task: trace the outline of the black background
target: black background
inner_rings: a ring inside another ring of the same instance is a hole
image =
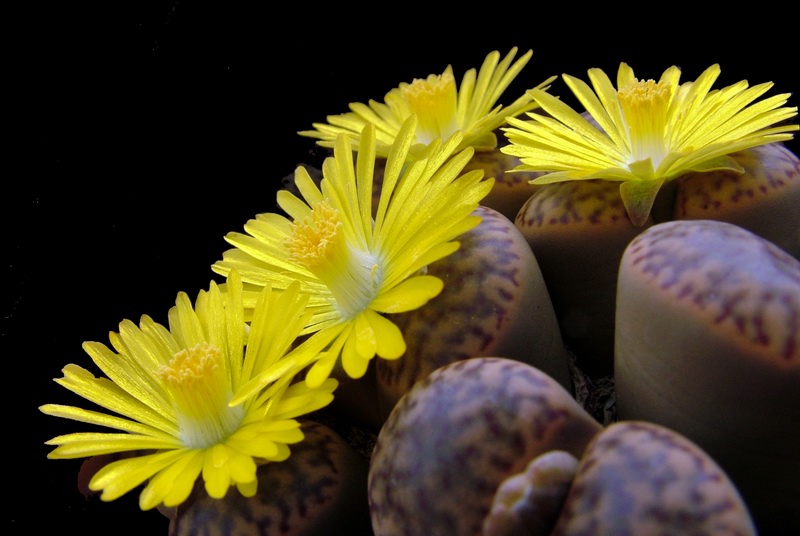
[[[167,520],[156,511],[138,511],[138,489],[113,503],[84,499],[75,487],[79,460],[46,460],[48,438],[82,429],[80,424],[42,415],[37,408],[44,403],[79,403],[79,399],[52,381],[68,362],[94,369],[80,345],[85,339],[105,342],[124,317],[136,321],[146,313],[162,323],[179,290],[194,296],[215,277],[209,267],[228,246],[222,237],[258,213],[275,210],[274,192],[299,162],[320,165],[323,153],[296,133],[331,114],[346,112],[348,102],[378,100],[399,83],[439,73],[450,63],[459,82],[467,68],[478,68],[489,51],[534,50],[533,57],[500,102],[506,104],[550,75],[570,74],[586,80],[586,69],[600,66],[614,79],[621,60],[630,64],[639,78],[656,78],[673,63],[683,68],[682,80],[693,80],[713,62],[723,67],[716,88],[746,79],[752,84],[773,80],[771,94],[791,92],[790,105],[798,106],[797,40],[795,19],[769,10],[774,19],[752,13],[687,22],[680,9],[656,22],[640,13],[599,15],[568,8],[558,15],[535,10],[502,13],[503,4],[477,11],[448,12],[435,19],[417,6],[387,5],[364,11],[342,4],[313,8],[304,3],[263,8],[174,1],[142,3],[132,10],[57,6],[15,20],[23,30],[12,45],[5,85],[15,91],[9,107],[14,116],[3,200],[5,295],[2,333],[6,412],[5,449],[6,526],[16,535],[57,529],[65,533],[106,534],[123,529],[141,534],[166,534]],[[569,89],[559,80],[551,90],[573,105]],[[797,139],[786,144],[798,153]]]

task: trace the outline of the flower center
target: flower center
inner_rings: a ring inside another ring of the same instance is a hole
[[[669,152],[667,145],[668,112],[672,94],[672,86],[666,82],[656,82],[652,79],[644,81],[635,80],[619,90],[618,95],[625,121],[629,129],[628,134],[631,146],[632,163],[650,158],[655,169]]]
[[[159,375],[172,396],[178,413],[178,420],[182,440],[188,448],[206,448],[220,442],[236,430],[244,414],[244,409],[240,406],[229,408],[228,403],[232,396],[232,392],[219,349],[207,343],[200,343],[189,349],[182,350],[174,355],[168,366],[162,366],[159,370]]]
[[[459,127],[457,121],[457,92],[455,79],[452,73],[448,68],[442,75],[429,75],[427,79],[414,79],[412,83],[401,85],[401,94],[408,104],[410,111],[418,117],[417,141],[426,145],[437,138],[448,139]]]
[[[344,319],[350,319],[368,307],[379,290],[383,275],[379,265],[372,254],[348,242],[344,236],[343,225],[338,211],[332,207],[328,200],[324,199],[314,206],[310,215],[302,221],[293,222],[291,237],[285,242],[292,259],[304,266],[316,276],[331,292],[338,308]]]

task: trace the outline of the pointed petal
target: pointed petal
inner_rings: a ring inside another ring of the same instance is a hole
[[[58,447],[48,454],[48,458],[55,459],[75,458],[130,451],[154,449],[176,449],[182,446],[177,438],[168,437],[162,438],[124,433],[105,433],[92,432],[88,433],[75,433],[57,436],[45,443],[49,445],[58,445]]]
[[[152,476],[188,454],[186,450],[173,450],[155,454],[123,459],[110,463],[99,470],[90,481],[89,488],[94,491],[102,491],[101,499],[105,501],[110,501],[118,498],[139,485]]]
[[[135,434],[157,437],[165,440],[174,439],[178,434],[177,428],[170,427],[168,431],[160,428],[155,428],[149,425],[134,421],[103,413],[70,406],[55,404],[46,404],[39,407],[39,410],[48,415],[69,419],[90,424],[111,428]]]

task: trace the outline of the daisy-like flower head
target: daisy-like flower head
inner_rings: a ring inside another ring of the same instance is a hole
[[[338,136],[333,155],[323,162],[323,177],[319,188],[302,166],[296,170],[295,181],[302,199],[287,190],[278,191],[277,202],[289,217],[275,213],[259,214],[245,225],[246,234],[231,232],[225,238],[233,247],[211,268],[222,275],[237,269],[245,282],[257,287],[268,285],[282,289],[295,279],[300,281],[314,315],[304,333],[326,345],[327,352],[307,371],[306,382],[315,387],[329,376],[340,355],[344,371],[350,378],[361,378],[374,355],[387,359],[398,359],[407,349],[399,328],[383,314],[404,312],[418,308],[440,293],[444,283],[438,278],[425,274],[426,266],[456,251],[460,244],[454,239],[478,224],[481,218],[472,213],[494,185],[494,179],[483,180],[482,169],[458,175],[475,152],[471,147],[452,155],[463,139],[459,132],[446,141],[434,140],[417,160],[406,159],[415,137],[417,119],[413,114],[400,127],[387,159],[377,205],[373,211],[373,178],[376,156],[376,127],[368,122],[361,133],[356,166],[350,137],[344,133]]]
[[[679,84],[680,70],[674,66],[664,71],[659,81],[637,79],[629,65],[621,63],[617,77],[617,90],[602,69],[588,70],[594,91],[584,82],[567,75],[562,77],[599,128],[560,100],[539,89],[528,92],[548,115],[527,113],[530,120],[508,118],[508,127],[502,129],[511,143],[500,150],[520,159],[521,164],[511,171],[550,172],[531,181],[534,185],[572,180],[601,179],[620,182],[620,195],[633,225],[641,226],[647,220],[656,195],[664,183],[689,172],[728,170],[740,173],[744,170],[729,154],[768,143],[790,140],[800,126],[783,122],[797,115],[797,107],[784,107],[790,93],[757,100],[774,85],[770,82],[750,87],[745,80],[719,90],[710,90],[720,73],[719,65],[712,65],[693,82]]]
[[[419,126],[409,155],[414,157],[435,139],[448,139],[458,130],[464,135],[458,150],[469,146],[479,151],[492,150],[498,145],[495,130],[505,123],[506,118],[534,109],[538,106],[526,92],[506,108],[495,104],[533,55],[530,50],[511,64],[518,50],[515,46],[500,62],[500,53],[494,51],[487,55],[477,76],[474,68],[466,72],[458,89],[451,65],[440,75],[431,74],[425,79],[416,79],[410,83],[403,83],[386,94],[384,103],[370,100],[368,104],[350,103],[350,112],[326,117],[329,123],[313,123],[314,130],[300,131],[300,135],[319,139],[318,145],[332,148],[339,133],[344,133],[357,140],[366,124],[371,123],[376,126],[377,156],[386,157],[405,120],[412,114],[418,116]],[[537,87],[545,89],[556,77],[551,77]]]
[[[120,332],[110,334],[112,349],[98,342],[84,342],[84,349],[107,377],[98,377],[76,364],[67,365],[57,383],[112,413],[50,403],[39,407],[43,413],[116,430],[112,432],[73,433],[52,438],[47,444],[58,446],[47,456],[58,460],[124,452],[131,455],[103,466],[90,481],[90,489],[102,492],[101,499],[111,501],[149,480],[140,495],[140,507],[144,510],[160,505],[175,506],[186,500],[201,473],[209,496],[221,499],[234,484],[243,496],[252,497],[257,491],[256,468],[260,463],[285,460],[290,454],[289,446],[304,439],[297,417],[330,404],[337,382],[333,378],[312,389],[304,381],[291,382],[298,370],[314,358],[313,349],[304,344],[292,349],[297,334],[308,323],[307,297],[299,293],[299,284],[290,285],[283,293],[266,287],[258,297],[249,329],[245,326],[241,279],[232,271],[224,294],[213,281],[209,290],[199,293],[194,309],[187,295],[181,292],[169,314],[169,330],[145,315],[138,326],[127,319],[120,324]]]

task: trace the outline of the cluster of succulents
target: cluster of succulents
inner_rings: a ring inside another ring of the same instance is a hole
[[[800,178],[800,158],[783,145],[798,129],[786,93],[761,99],[771,86],[742,83],[711,90],[720,68],[713,65],[693,82],[680,83],[680,70],[670,66],[658,80],[638,80],[629,66],[621,63],[615,87],[603,71],[590,70],[591,85],[565,74],[564,80],[586,110],[573,110],[552,93],[553,76],[507,105],[496,104],[533,55],[512,50],[505,57],[493,51],[457,85],[452,69],[392,89],[381,102],[358,103],[299,134],[332,151],[320,169],[303,164],[276,197],[282,213],[261,213],[225,238],[231,246],[211,268],[226,279],[199,293],[194,304],[182,293],[171,311],[169,330],[144,316],[138,326],[124,320],[110,345],[87,343],[85,348],[107,379],[70,364],[59,383],[119,416],[54,404],[42,406],[44,413],[112,428],[116,433],[71,434],[54,438],[53,458],[90,457],[88,488],[111,500],[142,484],[141,508],[157,507],[170,518],[170,534],[576,535],[581,534],[786,534],[800,526]]]

